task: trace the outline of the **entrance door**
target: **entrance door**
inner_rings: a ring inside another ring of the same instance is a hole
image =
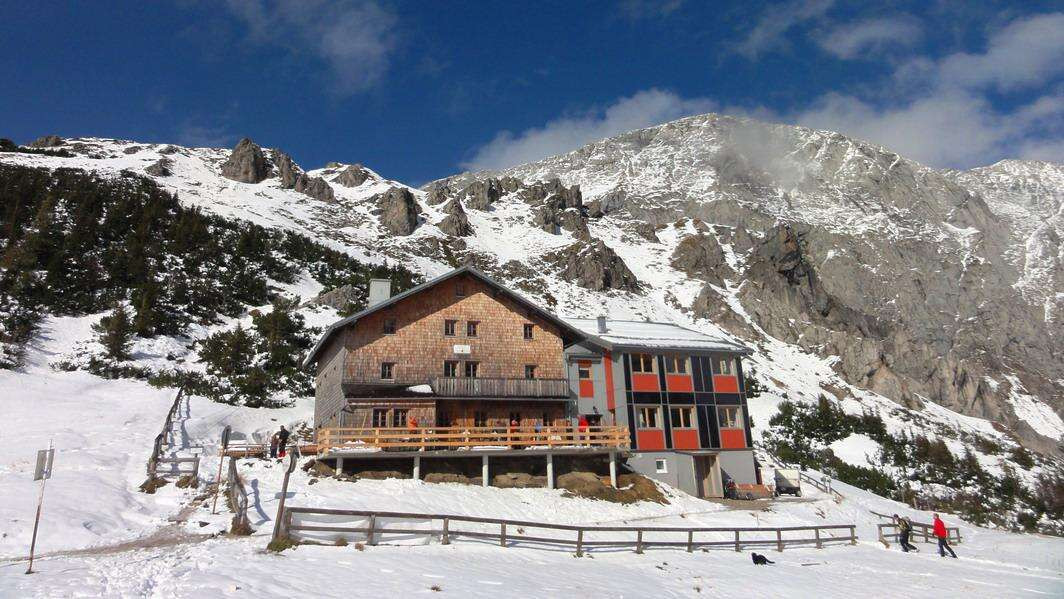
[[[719,480],[721,480],[719,466],[717,462],[717,456],[713,455],[702,455],[700,456],[695,456],[697,483],[698,483],[699,498],[716,498],[723,497],[723,490]]]

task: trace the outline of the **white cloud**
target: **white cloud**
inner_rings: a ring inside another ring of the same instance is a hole
[[[338,93],[345,94],[363,91],[375,85],[387,71],[396,43],[394,31],[398,19],[393,14],[372,0],[352,0],[333,3],[322,0],[229,0],[228,4],[230,11],[247,25],[252,43],[281,45],[294,52],[308,52],[326,63],[332,72]]]
[[[921,40],[923,33],[918,21],[910,17],[888,17],[837,26],[830,32],[817,40],[818,44],[827,51],[843,59],[857,58],[869,52],[882,53],[893,47],[909,48]]]
[[[648,89],[618,100],[606,108],[558,118],[550,121],[542,127],[528,129],[517,134],[507,131],[499,132],[492,141],[477,149],[472,158],[460,165],[469,170],[499,169],[537,160],[576,149],[590,142],[632,130],[647,127],[686,116],[712,111],[716,106],[715,102],[702,98],[685,99],[671,92],[657,89]]]
[[[735,46],[734,51],[752,61],[763,53],[786,45],[785,34],[794,27],[807,21],[823,16],[834,5],[834,0],[803,0],[798,2],[779,4],[768,7],[743,41]]]

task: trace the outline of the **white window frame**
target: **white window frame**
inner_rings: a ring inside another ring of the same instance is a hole
[[[668,473],[668,469],[667,465],[668,463],[666,459],[655,459],[655,472],[659,474],[663,474]]]
[[[718,429],[724,429],[735,430],[744,428],[743,412],[740,406],[717,406],[717,411]],[[724,422],[722,418],[722,414],[725,410],[729,411],[734,410],[735,414],[735,426],[724,426]]]

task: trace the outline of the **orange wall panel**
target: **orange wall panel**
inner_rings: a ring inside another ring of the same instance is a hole
[[[579,396],[582,398],[589,398],[594,397],[594,384],[592,380],[586,380],[579,380]]]
[[[655,392],[660,390],[659,385],[658,375],[653,373],[632,373],[632,391],[651,392]]]
[[[714,392],[721,393],[738,393],[739,391],[738,380],[736,376],[728,375],[713,375],[713,382]]]
[[[738,449],[746,447],[745,431],[742,429],[721,429],[720,431],[721,447],[731,449],[733,448]]]
[[[693,382],[690,375],[666,375],[666,379],[668,390],[675,392],[693,392]]]
[[[636,431],[637,448],[641,450],[658,450],[665,449],[665,444],[664,431],[657,429],[646,429]]]
[[[603,360],[604,362],[605,381],[607,398],[607,410],[614,410],[616,406],[614,391],[614,386],[612,370],[612,358],[610,352],[606,352]]]
[[[672,429],[673,441],[673,449],[697,449],[700,447],[697,429]]]

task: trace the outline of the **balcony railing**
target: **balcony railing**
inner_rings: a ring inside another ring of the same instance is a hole
[[[538,378],[534,379],[498,378],[434,377],[431,382],[432,391],[437,395],[448,397],[548,397],[567,398],[569,394],[569,382],[565,379]]]
[[[629,443],[628,428],[617,426],[590,426],[581,428],[575,426],[527,427],[431,427],[409,428],[323,428],[317,431],[317,450],[321,455],[336,450],[455,450],[459,449],[588,447],[625,449]]]

